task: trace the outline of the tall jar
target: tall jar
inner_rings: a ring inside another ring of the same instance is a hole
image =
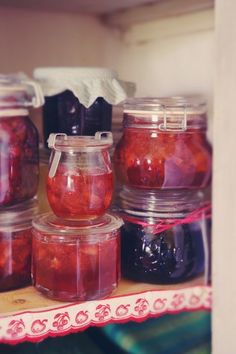
[[[32,238],[32,220],[38,211],[38,207],[37,200],[33,198],[33,199],[17,205],[1,210],[0,217],[0,291],[5,291],[20,288],[30,284],[31,282],[31,260]]]
[[[122,220],[118,217],[108,213],[93,221],[89,220],[82,222],[63,220],[50,213],[46,213],[35,218],[33,222],[33,283],[37,290],[49,297],[60,301],[90,300],[104,297],[108,295],[117,287],[120,276],[120,228],[122,224]]]
[[[55,215],[64,219],[75,219],[79,220],[96,218],[104,214],[109,207],[112,199],[113,187],[113,175],[109,152],[109,149],[112,145],[112,134],[109,132],[97,132],[94,137],[76,136],[68,136],[64,134],[50,134],[48,146],[52,149],[49,166],[49,172],[47,180],[47,194],[49,203]]]
[[[117,176],[120,182],[126,185],[134,188],[149,189],[193,189],[206,188],[211,183],[211,166],[212,156],[211,147],[207,140],[207,123],[206,106],[205,102],[200,99],[188,97],[174,97],[172,98],[141,98],[126,100],[124,108],[123,135],[116,148],[114,156],[115,167]]]
[[[199,276],[203,276],[206,284],[210,278],[210,260],[211,256],[210,249],[211,225],[211,204],[202,193],[189,191],[182,192],[164,191],[158,192],[138,190],[132,190],[129,188],[124,188],[120,193],[118,200],[120,210],[120,214],[124,221],[124,225],[121,232],[122,268],[122,272],[123,276],[137,281],[161,284],[174,283],[182,282]]]
[[[10,206],[30,199],[35,196],[37,192],[39,173],[38,138],[38,133],[36,128],[29,117],[29,107],[39,107],[43,102],[43,98],[40,89],[37,84],[27,79],[27,77],[20,75],[0,75],[0,171],[0,207]]]
[[[45,144],[47,148],[47,139],[51,133],[64,133],[68,135],[85,135],[89,136],[93,135],[98,131],[110,131],[112,128],[112,105],[117,104],[134,93],[134,85],[121,81],[115,71],[104,68],[84,67],[52,67],[50,68],[38,68],[34,70],[34,77],[41,83],[45,98],[45,104],[43,108],[43,125]]]

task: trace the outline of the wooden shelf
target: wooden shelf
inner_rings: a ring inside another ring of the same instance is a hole
[[[48,299],[39,293],[32,286],[14,291],[5,292],[0,294],[0,342],[5,343],[13,344],[25,341],[37,342],[49,336],[60,336],[83,330],[90,326],[98,326],[105,325],[109,323],[118,323],[130,321],[143,321],[149,317],[162,315],[168,313],[177,313],[183,311],[190,311],[202,309],[211,310],[211,287],[203,284],[203,279],[199,278],[189,282],[176,285],[156,285],[137,283],[126,280],[121,280],[118,289],[109,297],[104,299],[85,302],[64,303]]]

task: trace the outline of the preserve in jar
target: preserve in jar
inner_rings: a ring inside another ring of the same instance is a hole
[[[194,97],[174,97],[172,98],[140,98],[127,100],[124,107],[123,135],[116,148],[114,156],[115,167],[117,176],[120,182],[133,188],[152,189],[192,189],[205,188],[210,185],[211,179],[211,164],[212,156],[211,147],[207,140],[206,104],[201,99]]]
[[[37,200],[33,199],[23,203],[7,208],[1,209],[0,214],[0,291],[5,291],[20,288],[30,284],[31,282],[31,260],[32,238],[32,219],[36,214],[38,209],[37,206]]]
[[[112,145],[112,134],[109,132],[97,132],[94,137],[76,136],[69,136],[61,134],[51,134],[49,138],[49,146],[52,150],[49,167],[49,172],[47,182],[47,194],[49,203],[54,213],[59,217],[66,219],[82,219],[95,218],[104,214],[109,207],[112,199],[113,187],[113,175],[109,153],[109,149]]]
[[[122,220],[118,217],[108,213],[97,219],[92,221],[66,221],[61,219],[50,213],[47,213],[35,218],[33,222],[33,265],[32,270],[34,286],[42,293],[51,298],[63,301],[84,300],[90,300],[104,297],[110,294],[117,286],[120,275],[120,228],[122,224]]]
[[[205,275],[205,284],[210,280],[210,241],[211,219],[211,206],[210,202],[204,201],[203,195],[197,194],[167,191],[157,194],[151,191],[131,191],[128,189],[123,189],[120,193],[119,201],[120,209],[120,214],[124,221],[124,225],[121,232],[121,244],[122,274],[126,277],[133,280],[160,284],[177,283],[185,281],[201,275]]]
[[[35,196],[37,192],[39,173],[38,140],[38,133],[36,128],[29,117],[29,107],[39,107],[43,102],[43,97],[41,97],[40,90],[37,85],[23,76],[19,75],[0,75],[0,170],[0,207],[10,206],[30,199]]]
[[[112,105],[120,102],[127,98],[127,91],[135,91],[130,83],[125,83],[119,80],[116,72],[105,68],[81,67],[67,68],[53,67],[51,68],[38,68],[34,70],[34,77],[41,83],[45,98],[45,104],[43,108],[43,124],[45,144],[47,148],[47,139],[51,133],[64,133],[68,135],[93,135],[98,131],[110,131],[112,124]]]

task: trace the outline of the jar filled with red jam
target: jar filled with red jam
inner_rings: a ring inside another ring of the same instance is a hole
[[[160,284],[179,283],[201,276],[206,284],[210,279],[211,251],[210,253],[211,225],[211,203],[202,193],[189,191],[184,193],[180,191],[160,191],[158,194],[152,191],[134,190],[124,188],[120,193],[118,200],[120,210],[120,214],[124,221],[124,225],[121,230],[121,267],[123,276],[136,281]]]
[[[112,134],[109,132],[97,132],[94,136],[90,137],[84,136],[68,136],[64,134],[51,134],[48,141],[49,146],[52,150],[49,166],[49,172],[47,182],[47,194],[49,203],[54,213],[59,217],[70,220],[75,219],[79,220],[96,218],[104,214],[109,207],[112,199],[113,187],[113,175],[109,153],[109,149],[112,145]]]
[[[0,214],[0,291],[5,291],[20,288],[30,284],[31,282],[31,260],[32,238],[32,219],[36,214],[38,209],[37,205],[37,201],[34,199],[8,208],[1,209]]]
[[[120,228],[122,224],[122,220],[118,217],[108,213],[95,220],[85,221],[67,221],[63,220],[50,213],[36,217],[33,223],[33,281],[35,288],[47,296],[54,299],[63,301],[84,300],[90,300],[104,297],[110,294],[117,286],[120,275]]]
[[[206,106],[205,102],[197,98],[191,97],[174,97],[172,98],[140,98],[127,100],[124,107],[123,136],[116,147],[114,159],[117,177],[121,183],[134,188],[151,189],[192,189],[205,188],[211,183],[211,168],[212,156],[211,147],[208,142],[206,134],[207,130],[206,111]]]
[[[29,107],[39,107],[43,102],[43,98],[40,93],[40,89],[37,85],[21,75],[0,75],[0,170],[0,207],[10,206],[30,199],[35,196],[37,192],[39,172],[38,141],[38,133],[36,128],[29,117]]]

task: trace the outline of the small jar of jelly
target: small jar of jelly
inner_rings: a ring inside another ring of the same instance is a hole
[[[35,83],[20,75],[0,75],[0,159],[1,163],[0,172],[0,207],[10,206],[30,199],[36,195],[37,191],[39,175],[38,133],[36,128],[29,117],[29,107],[39,107],[43,102],[39,87]]]
[[[112,134],[109,132],[97,132],[94,137],[76,136],[68,136],[64,134],[51,134],[49,138],[48,144],[52,151],[49,166],[49,172],[47,182],[47,194],[49,203],[55,215],[64,219],[75,219],[79,220],[96,218],[104,214],[109,207],[112,199],[113,187],[113,175],[109,153],[109,149],[112,145]]]
[[[104,297],[110,294],[117,286],[120,276],[120,228],[123,222],[119,217],[107,213],[100,218],[91,221],[66,221],[61,219],[50,213],[46,213],[35,218],[33,222],[33,281],[34,285],[37,289],[48,297],[61,301],[90,300]]]
[[[114,158],[115,167],[117,176],[120,182],[133,188],[150,189],[193,189],[206,188],[211,183],[211,171],[212,155],[211,148],[207,140],[206,131],[207,133],[206,108],[205,102],[198,98],[194,97],[174,97],[172,98],[140,98],[127,100],[124,107],[123,135],[116,148]]]
[[[7,208],[1,209],[0,212],[0,291],[5,291],[20,288],[30,284],[31,282],[31,259],[32,237],[32,219],[38,212],[37,200],[33,199],[26,202]]]
[[[207,284],[210,278],[210,245],[211,223],[211,203],[206,201],[204,195],[197,192],[163,191],[156,193],[152,191],[134,190],[124,188],[120,193],[118,201],[120,209],[120,215],[124,221],[124,225],[121,232],[121,244],[122,274],[126,277],[136,281],[160,284],[179,283],[203,275]]]

